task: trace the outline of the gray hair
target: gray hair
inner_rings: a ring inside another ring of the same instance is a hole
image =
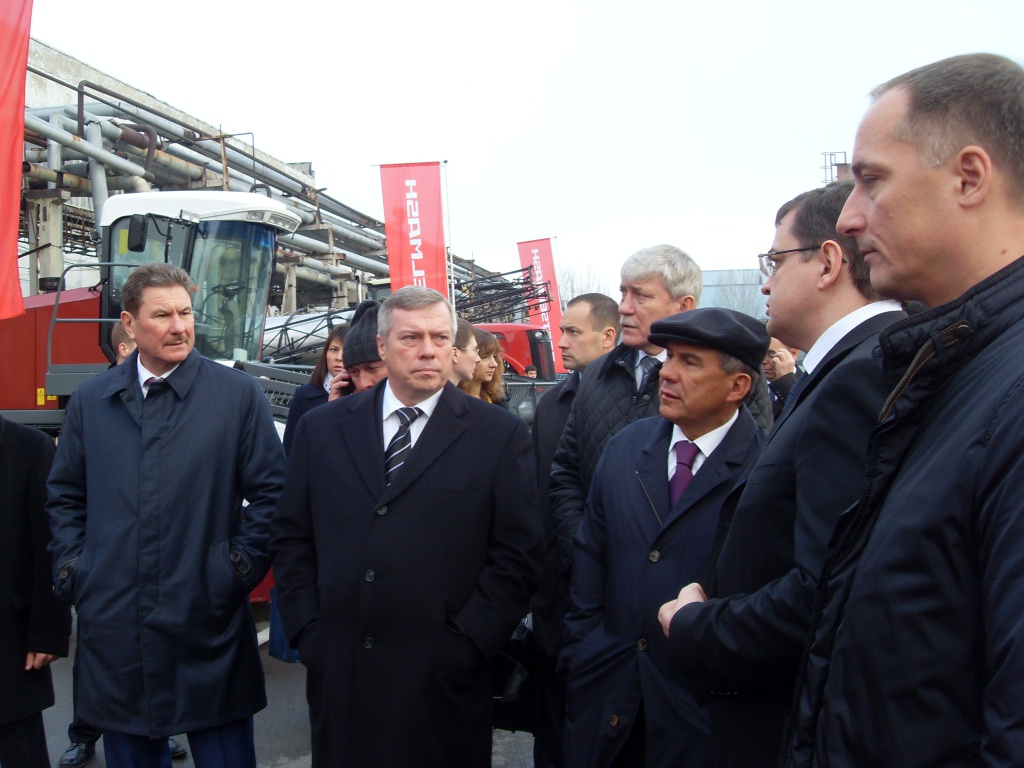
[[[146,288],[167,288],[177,286],[185,288],[191,298],[196,286],[187,272],[180,267],[167,263],[147,263],[139,266],[132,271],[123,285],[121,299],[122,307],[134,317],[138,317],[138,312],[142,303],[143,293]]]
[[[429,307],[439,304],[444,304],[451,317],[451,333],[454,344],[457,325],[457,318],[454,308],[446,298],[436,290],[420,286],[409,285],[401,288],[387,297],[381,305],[377,320],[377,334],[382,339],[387,339],[391,324],[394,310],[412,311]]]
[[[1024,69],[1010,59],[992,54],[970,54],[948,58],[907,72],[875,88],[870,95],[876,100],[892,89],[902,88],[907,92],[909,104],[902,121],[893,129],[894,136],[913,145],[926,163],[938,167],[963,148],[972,144],[983,147],[996,165],[1005,173],[1018,203],[1024,204]]]
[[[632,282],[643,281],[655,278],[660,279],[673,300],[678,300],[687,295],[692,295],[695,301],[695,305],[699,305],[702,288],[702,270],[691,257],[680,249],[671,245],[663,244],[642,249],[629,257],[623,265],[621,271],[622,280]]]

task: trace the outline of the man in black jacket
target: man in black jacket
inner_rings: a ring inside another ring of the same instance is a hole
[[[783,205],[776,216],[776,239],[761,263],[768,279],[762,290],[768,297],[768,331],[786,344],[807,350],[804,379],[796,385],[752,472],[735,511],[708,593],[715,598],[705,603],[700,585],[685,586],[676,600],[664,605],[660,616],[671,650],[689,686],[702,695],[713,692],[712,702],[712,744],[715,768],[756,768],[776,765],[798,664],[810,620],[815,585],[838,514],[858,498],[868,438],[888,392],[873,354],[880,330],[905,316],[896,302],[879,300],[870,285],[867,267],[854,240],[836,234],[835,223],[854,186],[849,182],[840,182],[802,194]]]
[[[567,305],[560,324],[559,347],[564,365],[571,375],[546,392],[538,404],[532,427],[532,435],[541,505],[546,521],[545,568],[532,603],[533,631],[538,650],[533,676],[537,695],[534,749],[534,760],[536,768],[555,768],[562,764],[564,713],[565,705],[564,678],[556,672],[556,662],[563,643],[568,590],[567,575],[561,572],[555,529],[550,520],[548,496],[551,465],[583,372],[590,363],[614,348],[620,331],[618,307],[614,300],[602,294],[590,293],[574,297]]]
[[[59,656],[67,656],[71,623],[69,608],[55,598],[49,576],[47,546],[51,536],[45,511],[45,483],[54,452],[53,442],[40,431],[0,418],[0,545],[0,765],[22,768],[46,768],[50,766],[41,711],[55,703],[49,664]]]

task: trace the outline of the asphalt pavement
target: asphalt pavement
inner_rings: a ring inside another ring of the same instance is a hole
[[[288,664],[268,657],[266,643],[260,648],[266,680],[268,707],[255,716],[255,736],[258,767],[263,768],[311,768],[308,713],[305,698],[305,668],[300,664]],[[67,727],[72,717],[72,664],[76,639],[72,634],[71,658],[60,659],[52,665],[56,703],[43,714],[51,763],[54,767],[68,745]],[[532,736],[524,733],[513,733],[495,730],[492,768],[532,768]],[[105,768],[101,739],[95,756],[89,763],[89,768]],[[176,768],[195,768],[190,756],[186,759],[173,762]],[[255,606],[258,626],[265,626],[263,606]],[[181,736],[178,740],[187,748],[187,737]]]

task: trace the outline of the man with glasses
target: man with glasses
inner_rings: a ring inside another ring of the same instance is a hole
[[[711,694],[713,761],[716,768],[774,766],[781,747],[785,718],[811,615],[816,582],[838,514],[859,498],[868,439],[888,392],[873,354],[880,330],[905,316],[895,301],[880,301],[870,285],[867,266],[854,240],[836,234],[836,221],[853,188],[852,182],[839,182],[804,193],[782,206],[776,217],[776,235],[772,250],[758,257],[767,279],[761,290],[767,296],[768,332],[791,347],[807,350],[804,375],[794,388],[750,476],[737,508],[706,594],[699,583],[683,587],[677,599],[663,606],[659,615],[675,660],[694,691]]]

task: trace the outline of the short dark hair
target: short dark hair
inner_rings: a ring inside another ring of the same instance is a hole
[[[474,326],[467,320],[460,318],[457,320],[454,346],[460,350],[464,350],[468,344],[470,340],[474,335]]]
[[[118,355],[118,348],[122,343],[127,344],[131,344],[132,340],[124,326],[119,320],[112,325],[110,336],[110,343],[115,355]]]
[[[175,265],[167,263],[147,263],[139,266],[132,271],[123,285],[121,301],[123,309],[128,312],[134,317],[138,317],[138,312],[142,302],[144,290],[151,287],[164,288],[179,286],[185,288],[191,298],[195,288],[190,276],[185,270]]]
[[[327,352],[332,343],[336,341],[343,345],[349,329],[347,325],[338,325],[333,328],[328,335],[325,342],[320,356],[311,376],[311,382],[316,386],[323,386],[327,372]]]
[[[598,330],[611,326],[615,329],[617,336],[620,331],[621,320],[618,311],[618,303],[613,299],[603,294],[597,293],[589,293],[576,296],[567,303],[567,308],[585,302],[589,307],[589,317],[594,328]]]
[[[875,100],[892,89],[905,88],[910,103],[902,120],[893,134],[916,147],[926,161],[938,166],[964,147],[973,144],[983,147],[996,165],[1004,171],[1019,204],[1024,205],[1024,68],[1007,58],[992,54],[968,54],[949,58],[917,68],[892,79],[874,89],[871,95]]]
[[[853,180],[841,180],[803,193],[784,204],[778,211],[775,222],[777,227],[788,214],[795,211],[791,226],[791,232],[802,247],[811,248],[819,246],[829,239],[835,241],[840,247],[856,286],[862,295],[873,300],[878,298],[870,283],[869,268],[860,252],[855,239],[837,232],[836,227],[840,214],[854,188]],[[802,260],[807,261],[814,257],[813,251],[798,254]]]

